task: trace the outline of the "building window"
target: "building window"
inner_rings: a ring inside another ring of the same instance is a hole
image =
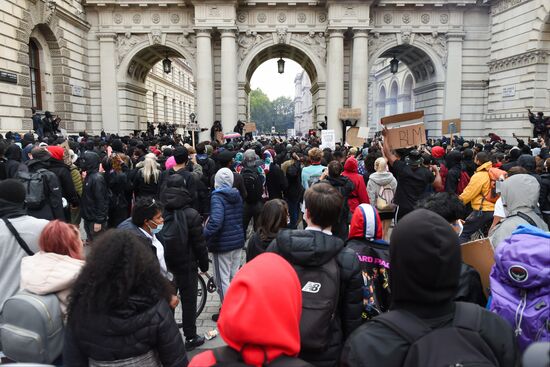
[[[153,93],[153,122],[157,122],[158,120],[158,95],[157,93]]]
[[[172,112],[173,118],[172,123],[176,123],[177,119],[177,113],[176,104],[176,100],[174,99],[172,99]]]
[[[29,45],[29,62],[30,72],[31,94],[31,101],[32,107],[38,110],[42,109],[41,89],[40,68],[39,49],[34,40],[31,39]]]
[[[167,96],[164,96],[163,103],[164,101],[164,122],[167,122],[168,118],[168,101]]]

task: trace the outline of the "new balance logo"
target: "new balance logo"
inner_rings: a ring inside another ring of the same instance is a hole
[[[314,293],[318,293],[321,287],[321,284],[319,283],[308,281],[304,286],[302,289],[303,292]]]

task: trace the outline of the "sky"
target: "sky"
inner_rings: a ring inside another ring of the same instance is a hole
[[[272,101],[281,96],[285,96],[293,99],[295,92],[294,81],[296,74],[302,71],[303,69],[299,64],[292,60],[282,58],[285,62],[285,71],[283,74],[279,74],[277,70],[277,63],[278,59],[272,59],[265,62],[258,67],[251,78],[251,89],[260,88],[269,98]]]

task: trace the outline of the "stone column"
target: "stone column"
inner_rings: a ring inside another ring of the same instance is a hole
[[[361,117],[358,125],[363,126],[367,126],[368,114],[368,34],[368,30],[360,29],[354,31],[353,42],[351,87],[351,108],[361,108]]]
[[[343,107],[344,95],[344,51],[343,47],[344,35],[344,30],[340,29],[333,29],[329,31],[329,40],[327,60],[327,115],[328,128],[335,131],[336,141],[342,141],[342,125],[338,117],[338,110]]]
[[[235,125],[238,119],[238,88],[237,73],[238,75],[237,58],[236,34],[234,29],[221,29],[221,108],[222,124],[227,127]]]
[[[116,33],[102,33],[98,35],[100,48],[99,52],[100,60],[100,81],[102,128],[108,131],[119,133],[121,128],[119,118],[118,103],[119,99],[117,95],[118,91],[116,72],[115,47]]]
[[[212,126],[214,119],[214,101],[213,78],[212,56],[211,33],[211,29],[196,29],[197,64],[196,81],[197,88],[196,93],[197,113],[197,119],[201,127],[208,128]],[[200,134],[201,140],[209,137],[209,131]]]
[[[445,93],[444,116],[446,119],[457,118],[461,118],[461,103],[462,81],[462,49],[464,33],[449,33],[447,36],[447,48],[448,52],[447,57],[447,66],[445,82]]]

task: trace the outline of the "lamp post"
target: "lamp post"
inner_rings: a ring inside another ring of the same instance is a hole
[[[284,72],[285,61],[281,57],[277,62],[278,69],[278,73],[281,74],[285,73]]]
[[[170,60],[167,55],[166,57],[162,62],[163,66],[163,70],[165,74],[169,74],[170,73],[172,68],[171,67],[171,60]]]
[[[392,60],[390,62],[390,70],[392,74],[394,74],[398,72],[398,68],[399,60],[395,58],[395,55]]]

